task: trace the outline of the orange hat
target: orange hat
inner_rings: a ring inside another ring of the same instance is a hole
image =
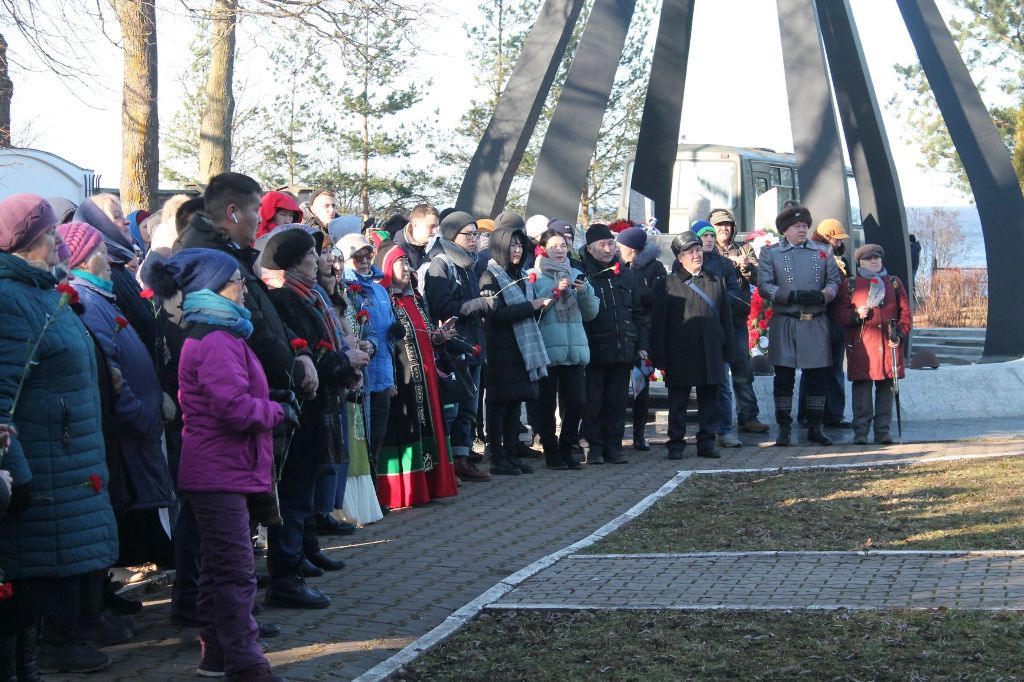
[[[849,238],[841,222],[833,218],[829,218],[821,221],[816,228],[816,232],[821,236],[840,240]]]
[[[493,232],[495,225],[495,221],[491,219],[482,218],[476,220],[478,231],[485,232]]]

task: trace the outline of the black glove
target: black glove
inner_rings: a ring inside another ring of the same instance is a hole
[[[823,293],[819,290],[798,290],[794,292],[795,294],[795,298],[794,302],[803,305],[810,305],[821,304],[825,302]]]
[[[294,428],[298,428],[300,425],[300,415],[296,405],[294,403],[286,402],[281,402],[280,404],[282,408],[284,417],[284,421],[283,423]]]
[[[296,397],[293,391],[289,390],[275,389],[269,390],[269,399],[276,402],[285,403],[296,403]]]
[[[389,328],[389,333],[392,338],[397,340],[404,339],[406,335],[406,330],[404,326],[399,322],[394,322]]]

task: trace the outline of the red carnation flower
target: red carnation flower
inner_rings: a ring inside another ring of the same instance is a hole
[[[766,320],[762,320],[758,323],[758,327],[762,332],[766,332],[768,329],[768,323]]]
[[[116,316],[114,320],[117,329],[114,331],[118,331],[127,327],[129,323],[127,319],[121,316]]]
[[[102,488],[102,478],[97,474],[90,474],[89,479],[93,492],[97,494],[101,492]]]
[[[534,254],[537,257],[547,257],[546,249],[539,245],[535,247]]]
[[[648,367],[652,367],[653,365],[652,361],[648,358],[644,358],[644,366]]]
[[[820,259],[824,259],[827,257],[824,251],[819,251],[819,257]]]
[[[612,273],[615,275],[620,275],[621,273],[621,264],[617,261],[612,268]]]
[[[556,299],[560,298],[561,292],[557,288],[552,290],[552,296],[555,300]]]
[[[880,281],[876,278],[872,278],[871,281],[872,284],[878,284],[879,282]]]
[[[316,346],[316,350],[321,351],[333,351],[334,347],[332,343],[326,341],[320,340]]]
[[[480,356],[482,352],[482,348],[480,344],[475,344],[472,348],[472,354],[475,356]]]
[[[139,293],[140,297],[146,300],[149,300],[153,299],[155,294],[151,288],[146,288]]]
[[[79,294],[73,287],[65,282],[58,285],[56,290],[62,295],[62,304],[70,304],[74,305],[79,303]]]
[[[355,318],[357,322],[361,325],[365,324],[369,322],[370,318],[369,312],[365,309],[361,309],[356,313]]]
[[[0,585],[0,601],[3,601],[9,599],[13,596],[13,587],[12,583],[5,583]]]
[[[364,290],[362,285],[357,283],[353,283],[348,285],[348,289],[353,293],[358,294],[362,294]]]
[[[528,276],[528,280],[530,284],[536,283],[537,279],[537,273],[531,271]]]
[[[290,341],[290,345],[293,351],[297,352],[309,349],[308,348],[308,343],[305,339],[299,338],[294,338]]]

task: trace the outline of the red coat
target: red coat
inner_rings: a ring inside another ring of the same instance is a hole
[[[905,286],[899,278],[891,275],[884,276],[885,295],[881,307],[872,309],[867,319],[862,322],[857,315],[856,309],[866,304],[871,281],[857,274],[851,301],[849,277],[842,282],[834,310],[836,321],[844,327],[847,359],[847,376],[850,381],[873,380],[877,381],[892,378],[892,353],[888,343],[887,321],[897,320],[897,330],[904,341],[896,350],[897,371],[900,378],[904,377],[904,353],[905,341],[912,327],[912,316]]]

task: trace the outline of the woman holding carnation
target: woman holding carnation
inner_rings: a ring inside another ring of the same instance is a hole
[[[154,263],[150,280],[157,295],[168,300],[181,291],[186,335],[179,363],[179,395],[184,425],[178,483],[190,502],[199,530],[201,561],[198,602],[202,651],[198,672],[205,676],[223,675],[239,682],[274,682],[284,679],[273,674],[257,640],[259,629],[252,615],[256,582],[250,534],[250,501],[271,491],[273,472],[273,428],[283,421],[298,427],[298,413],[293,403],[272,401],[265,373],[246,341],[253,331],[249,311],[242,305],[244,285],[236,260],[224,252],[202,248],[183,249],[167,261]]]
[[[579,425],[585,398],[585,369],[590,360],[590,350],[583,324],[596,316],[600,305],[592,286],[579,271],[571,267],[569,259],[570,249],[563,232],[548,230],[540,236],[538,255],[531,273],[536,273],[535,290],[542,292],[559,292],[553,304],[540,318],[538,323],[549,359],[548,376],[540,380],[537,414],[539,422],[537,426],[547,467],[561,470],[582,468],[571,453],[578,439]],[[561,420],[561,433],[556,436],[555,412],[556,402]]]
[[[108,474],[104,454],[94,346],[84,325],[69,307],[77,304],[77,292],[64,283],[59,291],[52,271],[58,262],[57,219],[49,203],[37,195],[23,194],[0,200],[0,421],[8,425],[9,442],[0,456],[0,467],[13,477],[9,512],[0,518],[0,569],[14,593],[0,603],[0,670],[9,680],[13,673],[21,679],[37,679],[37,621],[45,615],[58,625],[61,639],[42,651],[49,668],[78,672],[96,671],[109,665],[109,657],[77,636],[82,603],[102,603],[102,573],[118,559],[117,529],[108,494]]]
[[[380,283],[390,292],[398,321],[405,330],[404,338],[396,343],[395,358],[396,395],[391,400],[390,415],[378,463],[377,491],[381,504],[391,508],[408,507],[457,494],[457,482],[444,428],[441,398],[437,381],[438,374],[434,359],[434,350],[444,344],[455,333],[451,326],[436,329],[431,326],[425,303],[412,286],[412,271],[404,249],[392,242],[383,242],[379,248],[375,263],[383,273]]]

